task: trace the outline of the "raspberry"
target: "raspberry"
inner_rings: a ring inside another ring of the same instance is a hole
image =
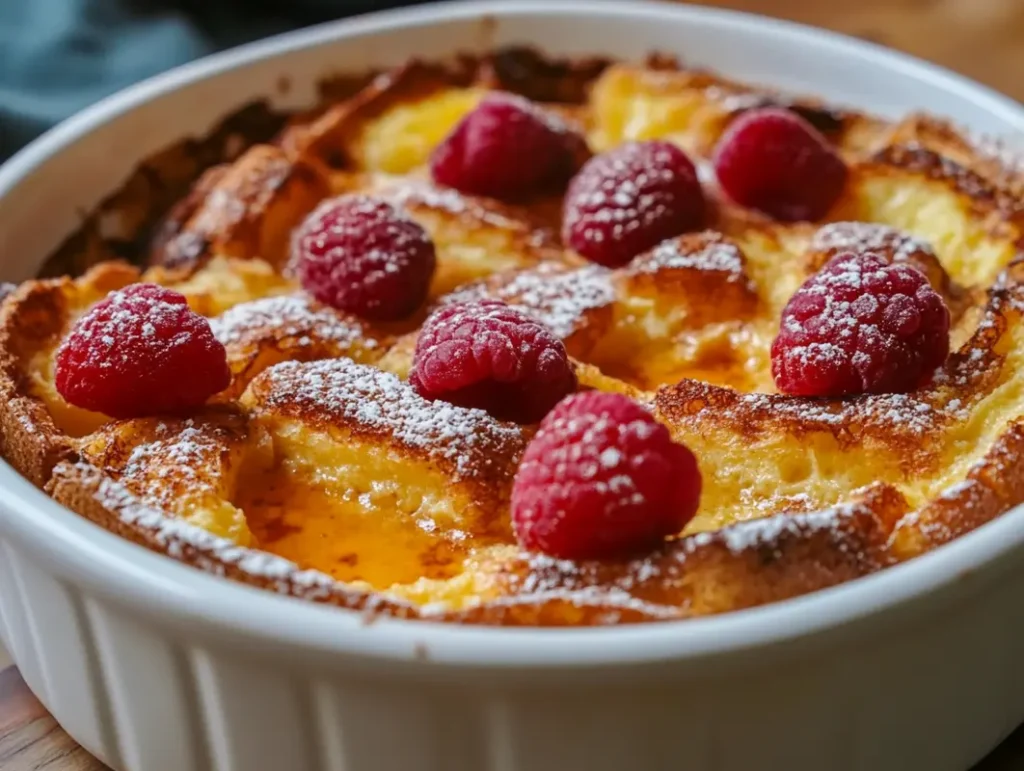
[[[765,108],[748,112],[736,119],[721,138],[714,152],[713,162],[720,186],[735,202],[760,211],[781,221],[815,220],[824,216],[840,196],[848,176],[845,163],[816,129],[793,112],[778,108]]]
[[[511,502],[512,522],[521,548],[567,559],[586,559],[622,555],[657,546],[666,537],[680,532],[697,511],[702,484],[696,458],[687,447],[673,441],[666,427],[656,421],[646,410],[622,394],[591,391],[567,397],[546,417],[525,452],[514,481]]]
[[[666,239],[702,227],[707,214],[707,206],[695,167],[683,151],[667,141],[628,142],[587,162],[571,182],[565,198],[562,235],[564,243],[589,260],[607,266],[622,265]]]
[[[519,198],[566,180],[573,170],[574,156],[581,139],[558,120],[522,97],[500,92],[486,95],[474,110],[464,117],[444,141],[435,150],[429,163],[434,181],[469,194],[487,196],[506,200]]]
[[[524,423],[538,422],[561,398],[576,389],[577,381],[563,344],[545,328],[518,310],[494,299],[444,306],[427,319],[417,340],[410,382],[424,398],[440,399],[463,406],[480,408],[499,418]]]
[[[201,406],[211,396],[227,387],[230,381],[225,349],[215,338],[208,321],[191,310],[182,294],[151,284],[136,284],[111,294],[91,308],[74,326],[56,352],[55,383],[58,391],[69,404],[116,418],[129,418],[186,411]]]
[[[292,258],[303,288],[323,303],[369,320],[380,321],[398,320],[410,315],[425,301],[436,263],[434,244],[422,227],[387,203],[364,195],[345,195],[323,203],[306,218],[293,237]]]
[[[859,393],[897,393],[910,391],[923,384],[948,356],[950,314],[941,296],[932,288],[922,273],[904,263],[889,264],[879,255],[846,253],[836,256],[798,290],[783,309],[780,331],[772,346],[772,371],[780,392],[805,396],[834,396]]]

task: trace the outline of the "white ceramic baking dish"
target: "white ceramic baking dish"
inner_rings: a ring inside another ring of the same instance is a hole
[[[1024,512],[1018,509],[933,554],[869,578],[774,606],[690,622],[588,630],[502,630],[383,620],[368,624],[357,615],[283,598],[224,581],[143,550],[73,515],[0,463],[0,635],[33,690],[74,738],[115,769],[138,771],[307,771],[531,771],[825,769],[966,769],[1024,718]],[[511,43],[527,43],[561,54],[602,53],[634,58],[657,48],[738,77],[812,92],[883,112],[925,108],[986,132],[1014,137],[1024,128],[1024,107],[957,76],[862,42],[760,18],[675,5],[542,0],[428,6],[339,23],[259,43],[187,66],[100,103],[37,141],[0,170],[0,278],[26,279],[89,209],[124,180],[139,159],[189,134],[202,134],[224,114],[258,96],[273,95],[283,74],[294,84],[287,99],[296,105],[312,100],[318,76]]]

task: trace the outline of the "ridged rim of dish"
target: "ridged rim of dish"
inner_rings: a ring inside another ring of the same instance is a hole
[[[56,503],[0,461],[0,508],[8,528],[36,554],[61,564],[65,578],[169,622],[183,618],[203,622],[205,634],[229,635],[298,651],[471,667],[509,667],[545,670],[637,665],[662,661],[699,661],[830,632],[872,615],[902,609],[955,583],[997,578],[997,563],[1024,544],[1024,505],[948,545],[880,573],[797,598],[747,610],[675,622],[579,629],[497,628],[384,618],[369,623],[361,614],[276,595],[213,576],[148,551],[89,522]],[[872,43],[803,25],[740,12],[633,0],[593,0],[585,8],[572,0],[485,0],[481,2],[450,2],[383,12],[292,32],[216,54],[161,74],[103,100],[46,133],[0,167],[1,198],[44,162],[95,128],[184,85],[270,57],[377,32],[487,16],[545,16],[561,14],[615,18],[636,17],[702,24],[773,35],[810,48],[823,44],[957,93],[1024,131],[1024,106],[955,73]]]

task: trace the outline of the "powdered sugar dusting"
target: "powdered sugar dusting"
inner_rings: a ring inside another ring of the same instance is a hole
[[[577,608],[601,608],[607,611],[601,623],[614,624],[617,620],[615,611],[634,611],[649,619],[665,620],[684,617],[686,613],[686,608],[653,603],[633,595],[627,590],[614,586],[587,585],[572,587],[559,585],[538,580],[536,574],[530,573],[515,594],[496,597],[487,601],[489,607],[496,608],[520,605],[537,605],[552,602],[564,602]],[[436,616],[451,610],[445,603],[439,603],[421,608],[421,614],[425,617]]]
[[[995,162],[1003,169],[1015,176],[1024,176],[1024,148],[1010,143],[1007,139],[985,134],[975,134],[970,134],[971,143],[978,152]]]
[[[207,427],[196,427],[190,419],[180,430],[174,430],[164,424],[158,424],[154,440],[136,446],[129,455],[121,472],[124,477],[137,479],[152,478],[159,484],[166,480],[182,481],[192,492],[210,486],[210,480],[203,478],[201,471],[215,468],[222,453],[226,447],[223,436]]]
[[[527,248],[541,248],[554,246],[550,233],[540,228],[531,227],[526,221],[511,216],[503,211],[501,207],[482,200],[465,195],[454,189],[437,187],[425,181],[404,178],[380,176],[373,186],[374,194],[395,206],[414,211],[421,208],[441,212],[491,228],[518,234],[523,237],[522,244]]]
[[[879,252],[895,261],[904,261],[917,254],[923,253],[934,258],[934,252],[928,243],[909,234],[886,225],[861,222],[837,222],[824,225],[813,236],[810,246],[811,251],[832,252],[848,251],[858,253],[869,252]]]
[[[732,414],[739,420],[758,414],[770,415],[772,420],[785,419],[796,421],[807,427],[841,428],[855,423],[861,425],[868,424],[902,434],[924,435],[935,430],[945,422],[966,419],[967,410],[960,400],[951,400],[945,404],[928,400],[931,394],[926,392],[919,394],[885,394],[865,396],[852,401],[835,402],[782,398],[775,395],[754,393],[740,395],[734,408],[722,410],[723,417]]]
[[[455,292],[442,299],[444,303],[462,302],[487,297],[501,300],[519,307],[563,340],[585,325],[588,312],[608,306],[616,300],[610,271],[597,265],[571,269],[555,264],[545,264],[536,268],[502,276],[497,279],[480,283]]]
[[[420,396],[412,387],[392,374],[345,359],[333,359],[310,363],[287,362],[271,368],[255,381],[252,387],[258,402],[258,410],[276,411],[293,417],[304,418],[390,439],[445,463],[459,477],[483,477],[511,472],[525,441],[520,426],[498,421],[482,410],[459,407],[442,401],[429,401]]]
[[[717,531],[702,532],[677,540],[662,551],[611,566],[600,561],[579,562],[557,559],[543,554],[522,552],[519,557],[525,569],[513,586],[512,598],[497,602],[536,603],[559,599],[575,606],[601,605],[641,611],[655,618],[686,615],[685,594],[679,597],[680,604],[645,601],[643,596],[649,588],[675,586],[687,570],[690,559],[711,549],[725,548],[730,554],[739,557],[759,549],[777,547],[781,540],[788,538],[802,539],[825,534],[841,551],[851,548],[844,538],[852,519],[864,510],[862,502],[851,502],[820,511],[777,515],[735,524]],[[664,598],[663,589],[655,588],[656,592]]]
[[[876,327],[860,319],[874,314],[856,313],[848,295],[859,291],[873,278],[884,279],[879,262],[863,263],[858,260],[850,259],[819,274],[803,286],[784,311],[782,321],[782,329],[797,335],[803,334],[809,322],[814,321],[815,337],[830,338],[833,342],[816,341],[800,346],[791,346],[786,355],[800,361],[804,367],[813,361],[829,362],[834,368],[845,364],[855,339],[862,334],[879,335]],[[871,309],[877,310],[878,301],[870,293],[863,295],[865,305],[874,303]]]
[[[717,541],[723,542],[724,546],[736,555],[748,550],[776,544],[783,535],[802,536],[812,533],[837,529],[844,519],[850,517],[858,504],[853,503],[819,511],[795,514],[783,514],[737,523],[718,531],[699,533],[687,541],[687,551],[691,552]]]
[[[304,294],[298,294],[268,297],[234,306],[219,317],[211,319],[210,324],[216,338],[226,346],[247,345],[258,335],[272,334],[275,339],[293,338],[299,346],[310,346],[313,340],[328,342],[343,348],[357,344],[367,348],[375,348],[378,344],[358,318],[346,315],[319,303]]]
[[[714,233],[693,235],[663,241],[652,250],[634,260],[629,266],[629,272],[636,273],[656,274],[663,270],[694,270],[723,273],[727,274],[730,281],[738,281],[745,280],[744,257],[738,246]]]

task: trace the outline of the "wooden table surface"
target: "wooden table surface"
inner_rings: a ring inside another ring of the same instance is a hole
[[[1024,0],[715,0],[701,4],[755,12],[817,25],[879,42],[949,67],[1024,101]],[[5,771],[101,771],[105,768],[74,743],[32,695],[13,667],[0,671],[0,767]],[[1024,768],[1024,731],[1023,727],[972,771],[1010,771]]]
[[[993,87],[1019,100],[1024,99],[1024,1],[1020,0],[690,0],[694,4],[720,7],[765,14],[831,29],[859,37],[869,39],[945,66]]]

